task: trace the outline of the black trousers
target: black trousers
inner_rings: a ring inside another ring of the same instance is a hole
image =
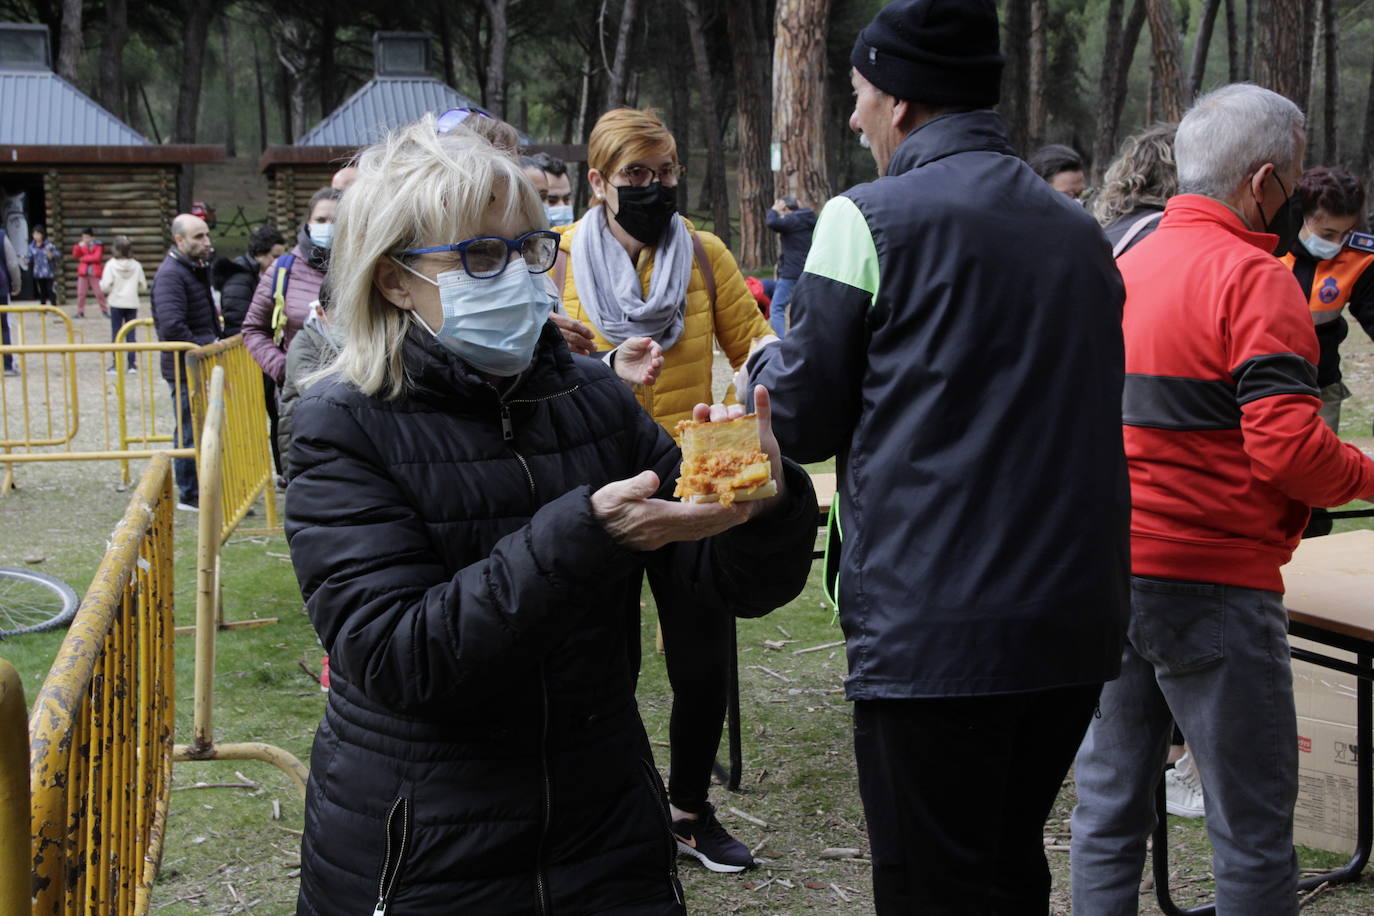
[[[978,916],[1048,913],[1050,875],[1043,848],[1043,827],[1096,707],[1101,684],[1020,694],[929,699],[857,701],[854,710],[854,733],[859,782],[872,850],[875,907],[880,916],[903,914]]]
[[[663,636],[667,673],[673,696],[669,727],[670,757],[668,788],[669,801],[681,810],[701,814],[706,806],[712,766],[719,746],[727,708],[730,634],[735,622],[730,609],[704,607],[684,599],[678,589],[650,571],[648,578],[655,600]]]

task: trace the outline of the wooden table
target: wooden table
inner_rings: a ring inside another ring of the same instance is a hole
[[[1355,653],[1355,663],[1299,648],[1292,649],[1293,657],[1357,677],[1356,703],[1357,767],[1357,847],[1350,862],[1341,869],[1300,880],[1300,891],[1326,884],[1356,881],[1369,858],[1374,817],[1374,720],[1371,685],[1374,677],[1374,530],[1359,530],[1304,540],[1283,572],[1291,634],[1327,647]],[[1164,784],[1161,778],[1156,798],[1158,821],[1154,837],[1154,875],[1159,905],[1166,915],[1215,913],[1214,904],[1183,910],[1171,901],[1168,884],[1167,819]]]

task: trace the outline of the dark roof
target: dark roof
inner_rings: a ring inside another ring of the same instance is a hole
[[[411,78],[377,77],[368,83],[297,141],[296,146],[326,146],[363,147],[380,141],[388,131],[419,119],[428,111],[438,115],[451,108],[481,108],[478,104],[437,79],[420,77]],[[521,133],[520,142],[527,145],[529,139]]]
[[[85,146],[151,146],[149,141],[52,71],[33,69],[2,69],[0,76],[0,145]]]

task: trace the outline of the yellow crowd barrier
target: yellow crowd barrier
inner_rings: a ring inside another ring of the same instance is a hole
[[[39,693],[29,721],[32,854],[31,861],[32,914],[123,916],[148,912],[150,891],[160,862],[169,795],[174,720],[173,611],[173,490],[170,457],[160,453],[150,461]],[[0,883],[9,884],[14,875],[2,874]]]
[[[128,461],[168,450],[173,457],[193,457],[193,448],[172,448],[179,418],[169,389],[161,377],[159,355],[167,350],[194,351],[195,344],[180,342],[127,342],[127,330],[116,343],[84,343],[67,314],[52,306],[0,306],[10,322],[12,345],[0,347],[0,353],[14,359],[19,375],[0,378],[0,464],[5,467],[0,496],[13,486],[17,464],[54,461],[121,460],[123,486],[130,483]],[[136,354],[136,373],[123,372],[128,353]],[[113,363],[118,367],[112,383],[105,367]],[[179,370],[175,383],[178,389],[185,384]],[[134,325],[151,325],[145,318]]]
[[[241,336],[235,336],[200,348],[187,355],[187,369],[191,386],[191,405],[196,429],[203,429],[211,374],[217,366],[224,370],[224,396],[226,411],[224,434],[225,459],[222,466],[221,506],[222,510],[221,543],[234,533],[260,494],[264,496],[267,532],[279,530],[274,480],[275,473],[268,430],[268,420],[263,391],[263,373],[243,344]]]
[[[227,374],[223,366],[215,366],[209,374],[209,385],[202,402],[203,420],[199,442],[199,473],[200,503],[197,568],[197,616],[195,628],[195,670],[194,737],[190,745],[176,745],[172,757],[177,761],[232,760],[260,760],[277,766],[291,777],[299,792],[304,796],[308,770],[298,759],[283,749],[260,742],[215,744],[212,718],[216,636],[221,624],[219,617],[219,579],[223,502],[220,497],[226,453],[226,428],[233,424],[226,421]]]
[[[29,865],[32,853],[29,840],[30,826],[30,805],[28,771],[28,744],[25,720],[27,712],[20,675],[8,661],[0,658],[0,913],[15,914],[29,913],[30,903]]]

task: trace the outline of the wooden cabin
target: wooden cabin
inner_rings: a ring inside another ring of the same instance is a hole
[[[42,224],[62,256],[57,287],[59,302],[71,302],[76,292],[76,266],[70,254],[84,228],[91,227],[110,255],[113,237],[127,234],[133,243],[133,256],[142,261],[150,276],[170,246],[170,223],[176,214],[186,165],[223,160],[223,146],[159,145],[149,141],[52,71],[47,26],[0,22],[0,204],[4,228],[17,251],[25,250],[33,225]],[[25,270],[21,298],[32,297],[32,280]]]

